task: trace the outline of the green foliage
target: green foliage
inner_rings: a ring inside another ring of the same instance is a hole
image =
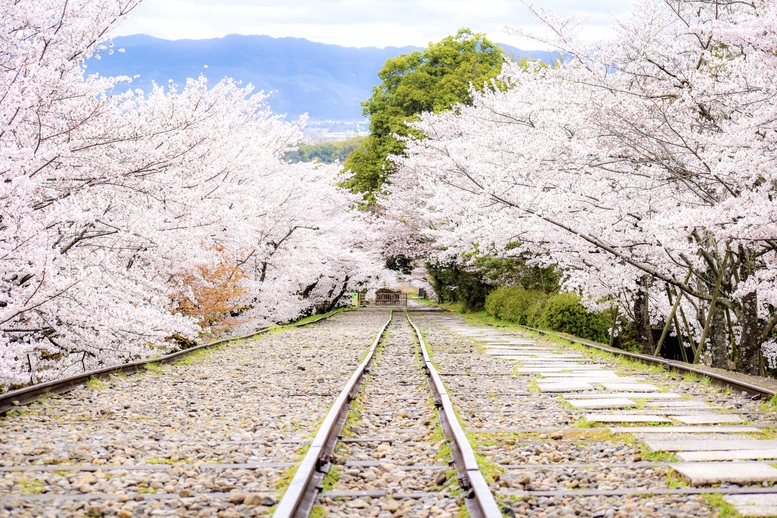
[[[401,155],[405,145],[396,137],[423,137],[405,124],[418,119],[418,115],[424,112],[442,112],[459,103],[471,104],[470,85],[481,91],[502,71],[503,51],[479,33],[474,33],[468,29],[460,29],[455,36],[449,36],[437,43],[431,43],[427,49],[389,59],[379,73],[381,84],[374,88],[370,99],[362,103],[364,114],[370,117],[370,133],[359,147],[350,154],[344,163],[344,173],[351,174],[340,184],[355,193],[362,193],[366,203],[372,205],[395,167],[387,158],[391,155]]]
[[[578,296],[572,293],[563,293],[551,297],[544,305],[538,319],[539,326],[591,340],[602,342],[608,342],[608,330],[612,324],[612,316],[607,312],[590,313],[582,305]]]
[[[23,495],[27,495],[40,494],[44,492],[45,488],[45,484],[41,480],[37,479],[21,478],[18,483],[18,489]]]
[[[386,268],[395,271],[408,275],[412,272],[413,268],[413,259],[402,254],[397,255],[393,255],[387,258],[385,264]]]
[[[507,286],[518,285],[528,290],[538,290],[546,294],[555,293],[559,291],[560,274],[554,266],[544,267],[527,265],[530,255],[522,252],[519,256],[499,257],[497,251],[481,254],[476,244],[475,250],[468,257],[477,257],[473,262],[473,268],[482,274],[486,283],[496,286]],[[521,243],[509,243],[504,252],[520,248]]]
[[[741,516],[734,506],[730,504],[725,500],[724,495],[717,493],[711,493],[707,494],[703,494],[702,498],[709,508],[717,512],[716,516],[720,518],[740,518]]]
[[[485,308],[489,314],[503,320],[529,326],[536,326],[536,316],[541,310],[548,297],[543,292],[535,290],[527,290],[520,286],[510,286],[494,290],[486,299]]]
[[[291,151],[286,154],[284,158],[292,163],[321,161],[319,162],[326,163],[344,162],[349,155],[363,143],[364,137],[358,136],[343,141],[331,142],[327,142],[316,144],[300,144],[297,150]]]
[[[496,289],[486,297],[485,308],[489,315],[504,320],[532,327],[540,327],[555,331],[567,333],[586,339],[604,342],[608,341],[608,331],[612,323],[612,316],[608,311],[591,313],[581,304],[578,296],[572,293],[563,293],[550,296],[538,290],[527,290],[520,286],[510,286]]]
[[[441,303],[462,303],[465,311],[476,311],[482,309],[485,303],[486,296],[492,287],[484,282],[480,273],[467,271],[455,263],[444,264],[436,263],[427,263],[426,268],[431,278],[431,283]]]
[[[107,383],[103,380],[99,378],[92,376],[86,382],[86,387],[92,390],[98,390],[107,387]]]

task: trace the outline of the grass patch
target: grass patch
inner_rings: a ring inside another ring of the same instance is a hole
[[[640,450],[641,448],[640,455],[643,460],[650,462],[679,462],[673,452],[657,451],[651,451],[646,444],[640,444]]]
[[[187,366],[192,364],[208,355],[213,349],[199,349],[188,354],[181,359],[177,361],[172,365],[176,366]]]
[[[172,465],[176,462],[171,459],[152,458],[148,459],[147,459],[145,463],[151,465]]]
[[[275,484],[275,489],[281,491],[285,491],[290,484],[294,477],[298,469],[299,463],[297,463],[294,465],[289,467],[284,474]],[[302,458],[307,452],[309,450],[310,444],[307,444],[302,447],[298,449],[296,453]]]
[[[309,518],[324,518],[329,515],[327,508],[320,505],[314,505],[311,510],[310,515],[309,513]]]
[[[698,376],[693,372],[685,372],[682,377],[685,382],[693,383],[697,381],[698,381]]]
[[[160,363],[150,363],[145,365],[145,369],[150,372],[156,373],[160,373],[166,370],[167,366]]]
[[[669,471],[666,476],[666,480],[667,486],[671,489],[676,489],[683,488],[688,486],[687,480],[682,477],[673,470]]]
[[[465,311],[464,303],[455,302],[450,303],[441,303],[435,304],[438,306],[455,313],[462,314],[470,314]]]
[[[45,484],[41,480],[37,479],[30,479],[22,478],[18,483],[20,492],[25,495],[41,494],[45,489]]]
[[[482,455],[476,452],[475,455],[479,468],[485,479],[489,484],[493,484],[499,480],[504,472],[504,469],[499,466]]]
[[[92,390],[97,390],[102,389],[107,387],[107,383],[103,380],[99,378],[94,377],[90,377],[86,383],[86,387]]]
[[[703,386],[708,387],[706,386],[710,386],[711,382],[712,381],[710,377],[705,375],[704,377],[703,375],[699,383]]]
[[[479,468],[485,479],[490,484],[497,482],[505,471],[495,463],[488,459],[483,455],[475,451],[475,455]],[[491,436],[486,437],[469,433],[471,434],[466,434],[468,439],[474,450],[480,449],[482,447],[492,445],[496,443],[495,437]]]
[[[724,495],[715,493],[717,494],[702,494],[702,498],[705,503],[711,510],[716,511],[716,516],[720,518],[740,518],[741,516],[732,505],[725,501]]]
[[[331,465],[329,470],[324,477],[322,481],[322,485],[324,490],[331,490],[334,486],[334,484],[338,482],[340,478],[340,472],[336,465]]]
[[[764,411],[774,410],[777,409],[777,395],[774,395],[760,405],[760,409]]]
[[[586,429],[597,428],[601,426],[601,423],[594,421],[588,421],[585,417],[581,417],[575,422],[574,426],[575,428]]]

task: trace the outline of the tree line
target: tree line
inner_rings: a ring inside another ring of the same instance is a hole
[[[114,86],[131,78],[107,78],[85,74],[84,61],[91,56],[117,51],[107,39],[110,32],[137,7],[139,0],[111,2],[84,0],[0,0],[3,19],[0,34],[0,222],[0,391],[91,369],[158,355],[230,329],[237,333],[336,306],[347,292],[370,284],[382,271],[382,261],[371,251],[372,231],[363,214],[349,210],[359,199],[336,186],[336,166],[288,163],[283,156],[301,140],[300,122],[286,122],[269,111],[266,96],[229,80],[210,85],[204,75],[183,84],[113,95]]]
[[[561,274],[561,289],[579,294],[589,310],[607,310],[612,316],[611,334],[619,335],[628,324],[643,353],[658,354],[669,336],[678,341],[685,359],[754,374],[777,365],[777,240],[774,196],[777,183],[777,7],[773,2],[641,0],[610,40],[589,44],[580,38],[580,25],[544,12],[535,12],[555,36],[541,41],[558,48],[566,60],[556,64],[504,62],[500,70],[491,67],[493,81],[474,82],[461,102],[405,116],[406,129],[388,131],[396,141],[374,171],[371,195],[391,222],[385,250],[476,272],[477,258],[524,259],[538,268],[555,266]],[[400,69],[384,78],[367,108],[386,91],[408,92],[428,78]],[[360,193],[361,154],[346,162],[352,169],[347,184]],[[400,109],[387,102],[381,113],[389,117]],[[378,130],[385,117],[372,116]]]

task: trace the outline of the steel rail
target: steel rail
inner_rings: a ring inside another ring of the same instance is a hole
[[[720,385],[732,387],[755,395],[770,397],[777,395],[777,391],[756,385],[698,367],[683,362],[626,351],[564,333],[548,331],[520,325],[520,327],[542,335],[557,336],[574,343],[595,349],[646,363],[661,365],[670,369],[682,372],[689,372],[709,377],[713,381]]]
[[[97,369],[69,377],[37,384],[0,394],[0,415],[20,406],[27,405],[48,394],[56,395],[68,392],[86,384],[92,378],[102,379],[118,373],[125,374],[133,374],[145,371],[147,365],[159,363],[170,364],[187,355],[198,350],[207,349],[233,341],[249,339],[267,332],[271,329],[267,326],[247,335],[225,338],[179,351],[157,358],[144,360]],[[296,327],[300,327],[316,323],[329,318],[338,312],[337,311],[325,315],[317,319],[298,324],[291,324]]]
[[[273,516],[277,518],[301,518],[309,515],[319,491],[322,489],[321,482],[331,466],[331,456],[350,409],[350,403],[357,395],[378,346],[393,317],[393,310],[373,342],[365,358],[355,371],[331,407],[283,496],[277,506]]]
[[[423,368],[426,374],[434,396],[434,403],[437,408],[444,434],[451,442],[451,448],[460,487],[468,492],[465,502],[469,515],[475,518],[502,518],[502,513],[480,469],[474,452],[456,416],[452,403],[444,385],[430,357],[427,346],[419,329],[405,312],[406,318],[415,331],[423,356]]]

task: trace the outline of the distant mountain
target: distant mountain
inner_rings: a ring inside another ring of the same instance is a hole
[[[197,77],[203,72],[213,84],[227,76],[253,85],[257,90],[274,91],[270,103],[274,113],[284,113],[293,118],[308,112],[312,121],[321,120],[354,121],[362,119],[360,102],[370,97],[373,86],[379,83],[377,74],[387,59],[420,49],[416,47],[354,48],[317,43],[297,38],[275,38],[264,36],[229,35],[223,38],[202,40],[166,40],[143,35],[114,37],[114,49],[124,49],[124,52],[104,53],[99,58],[87,61],[87,73],[98,73],[103,76],[139,75],[129,87],[149,91],[153,82],[166,86],[170,80],[183,86],[187,77]],[[525,51],[505,46],[506,53],[519,57],[527,56],[552,62],[556,54],[540,51]]]

